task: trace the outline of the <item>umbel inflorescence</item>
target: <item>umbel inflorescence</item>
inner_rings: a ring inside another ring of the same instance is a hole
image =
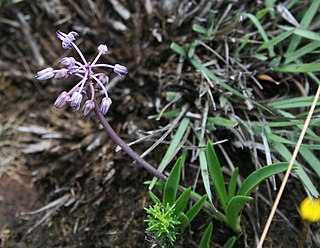
[[[95,91],[103,90],[104,96],[100,104],[100,112],[104,115],[106,114],[112,102],[105,87],[109,80],[108,76],[103,73],[96,73],[92,70],[99,67],[104,68],[110,68],[121,77],[128,73],[128,71],[126,67],[119,64],[112,65],[106,64],[101,64],[97,63],[99,59],[102,55],[106,54],[108,50],[107,46],[102,44],[98,46],[98,54],[92,62],[88,62],[74,41],[79,34],[73,31],[67,34],[57,30],[56,35],[62,42],[62,47],[65,49],[75,49],[81,58],[82,62],[77,61],[74,57],[66,57],[61,60],[62,65],[66,66],[66,68],[58,69],[54,69],[50,67],[37,72],[36,78],[39,80],[46,80],[51,78],[62,79],[66,78],[72,75],[78,76],[80,80],[71,90],[62,92],[55,101],[54,106],[59,109],[63,107],[67,104],[69,104],[77,110],[79,110],[83,99],[83,94],[89,91],[88,98],[83,105],[82,111],[85,116],[89,114],[95,107]]]

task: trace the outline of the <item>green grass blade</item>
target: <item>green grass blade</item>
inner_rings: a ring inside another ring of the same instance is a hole
[[[283,72],[291,72],[295,73],[306,72],[318,72],[320,68],[320,62],[316,62],[312,63],[296,64],[289,64],[284,66],[276,67],[273,68],[274,71]]]
[[[186,208],[189,201],[189,198],[191,193],[191,189],[190,187],[183,191],[183,192],[180,196],[175,203],[175,207],[174,212],[175,214],[179,214],[180,212],[184,212],[185,208]]]
[[[293,33],[301,37],[312,40],[316,41],[320,41],[320,34],[319,34],[315,32],[311,31],[301,28],[295,28]],[[281,25],[279,25],[279,29],[280,28],[287,31],[292,30],[293,27]],[[290,52],[292,52],[291,50]],[[288,52],[289,54],[289,51]]]
[[[195,218],[200,211],[207,198],[207,195],[205,195],[201,197],[200,200],[195,203],[186,214],[187,218],[188,217],[190,223],[194,218]]]
[[[220,163],[212,144],[211,141],[207,141],[206,153],[208,168],[209,172],[214,186],[215,192],[223,209],[227,209],[226,208],[228,201],[228,197],[224,180]]]
[[[277,163],[265,166],[261,168],[260,168],[249,175],[244,181],[240,187],[236,195],[249,196],[256,187],[262,182],[268,178],[272,176],[286,171],[288,167],[289,162],[283,162],[281,163]],[[294,166],[293,170],[294,168],[295,170],[299,167],[295,166]]]
[[[183,118],[183,120],[181,121],[177,131],[172,140],[167,151],[164,156],[158,168],[159,172],[163,172],[166,167],[170,162],[174,154],[175,154],[179,144],[181,141],[186,131],[189,124],[189,118]],[[151,190],[156,182],[157,180],[157,178],[153,178],[152,182],[149,186],[149,190]]]
[[[241,231],[240,220],[240,216],[243,208],[245,204],[250,202],[253,201],[253,198],[248,196],[234,196],[230,201],[226,209],[226,215],[228,223],[228,224],[235,232],[239,232]]]
[[[213,224],[211,221],[210,223],[207,227],[201,239],[199,246],[199,248],[210,248],[210,242],[212,234],[213,228]]]
[[[231,177],[228,189],[228,193],[229,201],[235,196],[236,189],[238,176],[239,170],[239,169],[237,166],[233,172],[232,177]]]
[[[228,240],[224,246],[224,248],[232,248],[234,245],[236,240],[236,236],[231,237],[229,240]]]
[[[282,41],[290,36],[294,31],[294,29],[287,31],[283,33],[278,36],[275,37],[267,42],[266,42],[257,49],[256,52],[258,52],[262,50],[267,49],[276,45]]]
[[[318,176],[319,178],[320,176],[320,162],[318,158],[309,150],[305,148],[301,147],[299,152],[301,155],[307,162],[310,166],[316,173]]]
[[[180,157],[176,162],[172,169],[168,178],[166,181],[163,194],[163,204],[165,207],[168,203],[171,207],[173,205],[176,200],[176,197],[180,180],[180,178],[182,167],[182,157]]]
[[[250,102],[255,105],[269,112],[269,113],[273,113],[271,111],[257,102],[245,96],[241,93],[222,81],[218,78],[208,69],[203,65],[194,59],[190,59],[190,61],[193,66],[201,71],[208,76],[211,80],[230,92],[239,97]]]
[[[174,42],[172,44],[171,42],[170,48],[175,52],[179,54],[180,56],[185,57],[187,56],[187,54],[183,47]]]
[[[306,13],[304,14],[300,24],[302,28],[308,28],[314,17],[317,12],[320,5],[320,0],[314,0],[310,6],[309,7]],[[294,36],[290,43],[288,48],[287,53],[290,53],[294,51],[298,46],[301,40],[301,37],[297,36]]]
[[[161,204],[161,202],[159,198],[151,191],[148,191],[149,196],[152,201],[156,204],[158,203]]]
[[[248,42],[250,38],[250,34],[246,34],[244,37],[242,42],[238,50],[237,49],[238,54],[242,49],[244,49]]]
[[[296,144],[296,142],[291,141],[285,138],[275,134],[268,132],[267,134],[266,132],[266,137],[270,140],[274,141],[272,142],[277,142],[293,146],[297,145]],[[301,147],[304,148],[314,150],[320,150],[320,144],[318,145],[301,144]]]
[[[201,34],[205,34],[207,30],[207,28],[201,25],[197,24],[193,24],[192,26],[192,30],[196,32]]]
[[[319,86],[320,84],[320,80],[318,78],[314,73],[310,72],[308,73],[307,73],[309,77],[315,81]]]
[[[246,17],[249,18],[256,27],[258,30],[265,43],[270,41],[267,35],[259,21],[255,16],[249,13],[242,13],[241,15]],[[274,57],[275,55],[275,51],[274,53],[273,47],[269,47],[268,49],[270,57]]]
[[[190,224],[190,222],[187,216],[182,212],[181,211],[178,215],[178,220],[179,220],[181,224],[180,229],[183,230]]]
[[[282,100],[276,101],[274,101],[268,104],[268,107],[271,107],[279,109],[295,108],[306,107],[310,107],[314,99],[314,96],[310,96],[306,97],[299,97]],[[316,104],[320,106],[320,102]]]
[[[313,41],[295,51],[288,53],[284,56],[286,60],[285,60],[284,64],[287,64],[298,59],[304,55],[305,55],[309,53],[315,49],[319,47],[320,47],[320,42],[318,41]]]
[[[301,180],[302,182],[314,198],[315,197],[319,197],[319,193],[316,188],[313,184],[311,180],[308,176],[303,169],[303,168],[299,163],[295,163],[299,166],[298,172],[297,170],[296,172]],[[285,160],[290,161],[292,157],[292,156],[291,152],[284,145],[280,143],[276,143],[275,145],[274,143],[274,148]]]

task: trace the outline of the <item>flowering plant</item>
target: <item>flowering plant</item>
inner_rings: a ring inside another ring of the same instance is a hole
[[[143,159],[128,146],[116,133],[104,117],[108,110],[112,102],[111,98],[109,97],[105,86],[108,82],[109,79],[107,75],[103,73],[96,73],[92,70],[99,67],[106,68],[110,68],[121,77],[128,73],[128,69],[126,67],[119,64],[112,65],[106,64],[98,64],[97,62],[101,56],[107,53],[108,49],[106,45],[99,45],[98,48],[99,53],[92,62],[88,62],[74,41],[79,34],[73,31],[72,31],[67,34],[57,30],[56,35],[62,42],[62,47],[65,49],[69,49],[74,48],[80,56],[82,63],[76,60],[72,57],[66,57],[61,60],[61,64],[68,68],[56,69],[49,67],[38,72],[37,73],[36,78],[39,80],[46,80],[52,78],[63,79],[73,75],[80,77],[80,81],[69,91],[64,91],[59,95],[54,104],[55,107],[60,109],[68,103],[77,110],[79,110],[82,102],[82,93],[87,93],[89,99],[84,103],[82,111],[85,116],[89,114],[93,109],[98,120],[102,125],[109,136],[112,139],[138,164],[160,179],[165,180],[167,177],[160,172]],[[96,103],[95,94],[96,90],[102,90],[105,95],[102,100],[99,109]]]
[[[37,73],[36,78],[39,80],[46,80],[52,78],[63,79],[73,75],[77,76],[81,79],[71,90],[62,92],[55,101],[54,106],[59,109],[63,107],[68,103],[77,110],[79,110],[83,98],[82,93],[89,89],[88,94],[89,99],[83,105],[82,111],[85,116],[89,114],[95,107],[95,90],[101,90],[105,93],[100,105],[100,112],[103,116],[107,113],[112,101],[108,94],[105,85],[108,83],[109,79],[107,75],[103,73],[96,73],[92,70],[99,67],[106,68],[112,68],[115,73],[122,77],[129,72],[126,67],[119,64],[112,65],[106,64],[99,64],[97,63],[100,57],[108,52],[108,47],[102,44],[97,47],[99,52],[92,62],[88,62],[74,41],[79,34],[73,31],[72,31],[67,34],[57,29],[56,35],[62,42],[62,47],[65,49],[70,49],[74,48],[80,56],[82,63],[76,60],[72,57],[66,57],[61,60],[61,64],[68,68],[56,69],[49,67],[38,72]]]

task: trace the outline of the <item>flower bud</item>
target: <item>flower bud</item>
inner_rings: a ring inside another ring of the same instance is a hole
[[[36,78],[39,80],[46,80],[52,78],[55,74],[53,68],[49,67],[47,68],[42,70],[38,72],[37,73]]]
[[[72,43],[75,39],[75,37],[79,36],[77,32],[72,31],[67,34],[64,33],[59,30],[57,30],[56,34],[57,38],[59,38],[62,42],[62,47],[65,49],[71,49],[72,47]]]
[[[128,69],[126,67],[119,64],[116,64],[114,67],[114,72],[118,74],[120,77],[124,77],[123,73],[124,74],[127,74],[128,73]]]
[[[87,100],[84,105],[82,111],[84,116],[86,116],[94,109],[95,105],[94,101],[90,100]]]
[[[98,78],[103,85],[108,84],[109,80],[109,77],[103,73],[100,73],[100,76],[99,74]]]
[[[81,68],[77,66],[73,66],[69,68],[68,71],[69,74],[73,74],[78,73],[78,72],[80,69]]]
[[[100,107],[100,113],[103,115],[105,115],[108,111],[112,103],[112,102],[111,98],[104,97],[102,100]]]
[[[69,67],[71,66],[75,66],[75,64],[76,60],[72,57],[64,57],[60,62],[61,64]]]
[[[64,79],[68,77],[69,76],[68,71],[68,69],[62,68],[64,69],[56,70],[56,74],[55,74],[54,78],[59,79]]]
[[[82,99],[82,95],[78,92],[74,92],[72,95],[71,99],[69,100],[70,102],[70,106],[76,108],[74,109],[79,110]]]
[[[102,54],[106,54],[108,51],[108,47],[106,45],[100,44],[98,47],[98,51],[102,53]]]
[[[65,106],[65,105],[70,99],[70,95],[65,91],[63,91],[58,97],[55,102],[54,105],[56,108],[60,109]]]

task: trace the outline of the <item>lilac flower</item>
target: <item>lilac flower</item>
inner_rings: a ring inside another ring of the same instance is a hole
[[[56,35],[62,42],[62,47],[65,49],[71,49],[72,47],[72,43],[75,39],[75,37],[79,36],[77,32],[72,31],[67,34],[64,33],[59,30],[57,30]]]
[[[108,50],[108,47],[105,45],[102,44],[98,46],[98,51],[102,53],[102,54],[106,54]]]
[[[114,66],[114,72],[118,74],[120,77],[124,77],[123,73],[124,74],[127,74],[128,73],[128,69],[124,66],[117,64]]]
[[[75,66],[75,64],[76,60],[72,57],[64,57],[60,62],[61,64],[69,67]]]
[[[82,95],[78,92],[74,92],[72,95],[71,99],[69,100],[70,104],[70,106],[76,108],[74,109],[79,110],[81,103],[82,99]]]
[[[64,79],[68,77],[69,77],[68,70],[68,69],[63,68],[59,70],[54,71],[56,72],[56,73],[54,77],[54,78],[59,79]]]
[[[81,79],[71,90],[62,92],[56,100],[54,106],[59,109],[67,104],[79,111],[83,97],[81,93],[86,92],[92,99],[85,101],[82,111],[85,116],[89,114],[95,106],[94,96],[95,98],[95,91],[101,90],[105,93],[100,105],[100,111],[104,116],[108,111],[112,102],[111,98],[109,98],[107,90],[105,86],[109,82],[109,77],[103,73],[95,73],[93,69],[100,67],[112,69],[121,77],[128,73],[128,69],[126,67],[119,64],[112,65],[108,64],[98,64],[97,62],[100,58],[100,57],[108,52],[108,47],[102,44],[98,46],[98,53],[92,62],[86,60],[86,59],[74,41],[79,34],[73,31],[72,31],[67,34],[57,30],[56,35],[62,42],[62,47],[65,49],[69,49],[74,48],[80,57],[82,62],[76,61],[76,59],[72,57],[66,57],[61,59],[61,65],[68,67],[55,70],[50,67],[37,72],[36,78],[39,80],[45,80],[53,77],[59,79],[67,78],[71,75],[77,76]]]
[[[53,68],[49,67],[47,68],[42,70],[38,72],[37,73],[36,78],[39,80],[46,80],[52,78],[55,74]]]
[[[112,103],[112,102],[111,98],[106,97],[105,96],[102,100],[100,107],[100,113],[103,115],[105,115],[108,111]]]
[[[70,99],[70,95],[65,91],[63,91],[58,97],[55,102],[54,105],[56,108],[60,109],[65,106]]]
[[[70,74],[74,74],[79,72],[80,68],[77,66],[71,66],[73,67],[69,67],[68,72]]]
[[[95,105],[94,101],[92,100],[87,100],[84,105],[82,111],[84,116],[86,116],[94,109]]]
[[[98,78],[104,86],[106,84],[109,82],[109,77],[103,73],[101,73]]]

